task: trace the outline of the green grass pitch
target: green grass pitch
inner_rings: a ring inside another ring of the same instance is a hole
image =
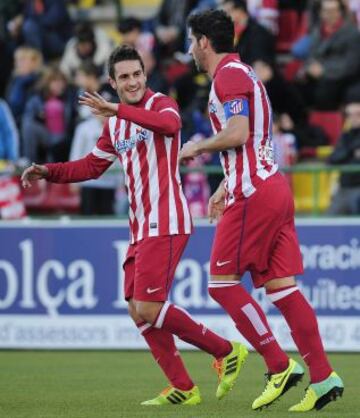
[[[263,379],[264,367],[261,360],[257,354],[250,354],[237,383],[232,392],[221,401],[216,401],[215,394],[217,379],[210,366],[211,359],[208,355],[198,352],[184,352],[184,359],[195,382],[199,385],[203,398],[202,404],[193,407],[189,406],[144,407],[139,405],[140,401],[153,397],[168,385],[149,353],[142,351],[81,352],[52,351],[39,352],[31,351],[0,351],[0,418],[135,418],[139,417],[152,418],[231,418],[272,417],[281,418],[296,417],[300,414],[286,412],[288,408],[302,398],[308,378],[291,390],[269,408],[262,411],[251,411],[251,402],[263,389]],[[331,403],[321,411],[302,414],[305,418],[353,418],[360,417],[360,354],[331,354],[330,358],[335,369],[340,373],[345,383],[345,393],[341,400]]]

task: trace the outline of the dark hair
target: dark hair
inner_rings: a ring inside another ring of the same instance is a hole
[[[233,51],[234,47],[234,25],[229,15],[228,15],[222,10],[211,9],[191,14],[188,19],[187,22],[188,27],[192,30],[192,33],[198,41],[202,36],[206,36],[210,42],[212,47],[216,53],[228,53]]]
[[[92,76],[98,79],[101,74],[98,67],[93,63],[88,61],[85,61],[78,67],[77,72],[81,72],[88,76]]]
[[[118,62],[130,60],[135,60],[139,61],[143,71],[144,71],[144,65],[143,61],[141,57],[136,49],[128,45],[123,45],[116,48],[111,54],[108,61],[108,69],[109,75],[113,80],[115,77],[114,65]]]
[[[87,22],[81,22],[76,26],[75,31],[75,36],[78,42],[90,42],[94,44],[95,44],[95,35],[92,26]]]
[[[140,31],[141,31],[142,25],[141,21],[138,19],[134,17],[128,17],[120,20],[118,24],[118,29],[120,33],[126,34],[136,29]]]
[[[248,9],[246,0],[223,0],[222,4],[231,3],[235,9],[239,9],[247,13],[248,13]]]

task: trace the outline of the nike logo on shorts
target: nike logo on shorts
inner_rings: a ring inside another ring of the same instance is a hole
[[[221,267],[225,265],[230,263],[232,261],[230,260],[228,261],[224,261],[222,262],[218,261],[216,262],[216,266]]]
[[[162,288],[160,287],[156,288],[147,288],[146,292],[149,294],[155,293],[156,292]]]

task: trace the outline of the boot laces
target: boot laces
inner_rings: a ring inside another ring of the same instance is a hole
[[[222,359],[214,359],[213,363],[212,364],[213,369],[216,371],[219,381],[220,381],[221,377],[222,369],[222,365],[223,363]]]

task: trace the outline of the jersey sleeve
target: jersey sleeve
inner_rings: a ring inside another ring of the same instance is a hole
[[[253,82],[247,74],[242,69],[234,68],[224,68],[220,70],[215,79],[215,90],[216,94],[223,106],[226,118],[227,119],[235,115],[249,116],[249,103],[250,99],[253,94]]]
[[[111,142],[108,120],[106,122],[101,135],[98,140],[97,144],[91,152],[83,158],[73,161],[61,163],[50,163],[46,165],[48,172],[47,180],[56,183],[70,183],[81,182],[86,180],[98,178],[116,159],[116,154]]]
[[[164,135],[174,135],[181,127],[181,120],[175,101],[166,96],[162,96],[159,98],[155,99],[155,103],[152,106],[151,110],[136,107],[131,105],[123,104],[119,104],[118,109],[118,117],[138,124],[144,128]]]

